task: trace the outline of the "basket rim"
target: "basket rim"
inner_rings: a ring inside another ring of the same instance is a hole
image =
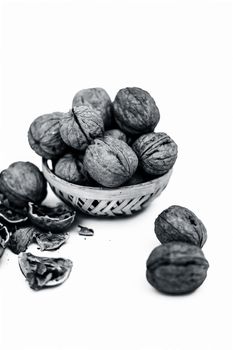
[[[65,180],[60,178],[56,175],[53,173],[48,164],[48,160],[44,158],[42,158],[42,167],[43,173],[47,174],[48,177],[51,178],[62,185],[69,188],[77,191],[78,190],[82,190],[84,189],[88,191],[94,192],[113,194],[117,194],[120,190],[122,193],[122,191],[126,192],[132,190],[139,190],[148,187],[157,183],[159,183],[167,178],[169,179],[172,173],[173,169],[171,168],[168,172],[161,176],[151,180],[138,184],[126,186],[122,186],[115,188],[109,188],[98,186],[100,187],[94,187],[75,184],[69,182]]]

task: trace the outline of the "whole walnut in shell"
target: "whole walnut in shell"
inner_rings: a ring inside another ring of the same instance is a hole
[[[83,166],[80,160],[76,157],[75,158],[71,153],[65,155],[57,161],[54,171],[56,175],[65,180],[72,183],[77,184],[83,184],[86,180],[86,178],[83,171]]]
[[[17,161],[19,162],[12,163],[7,169],[2,171],[0,175],[0,189],[3,194],[7,197],[10,203],[17,207],[22,207],[26,206],[28,202],[40,203],[44,200],[47,194],[47,184],[45,179],[42,173],[33,163],[27,162]]]
[[[47,114],[40,116],[33,121],[29,129],[28,134],[28,140],[31,147],[37,154],[47,159],[53,159],[58,157],[62,155],[65,151],[67,147],[63,141],[60,134],[60,121],[62,118],[66,118],[66,114],[58,112],[54,112],[56,113]]]
[[[84,106],[74,107],[67,118],[63,118],[61,122],[60,133],[63,140],[67,145],[77,150],[82,151],[86,149],[86,148],[94,139],[103,135],[104,129],[103,120],[99,114],[99,113],[90,107]]]
[[[111,100],[109,96],[106,91],[102,88],[87,88],[89,89],[84,89],[77,92],[73,99],[72,105],[73,109],[74,107],[78,107],[84,105],[91,107],[96,111],[99,113],[103,120],[105,128],[109,128],[111,124]]]
[[[109,136],[107,136],[102,139],[96,139],[86,150],[84,158],[84,168],[93,179],[100,184],[107,187],[116,187],[121,185],[131,178],[131,177],[135,172],[137,168],[138,164],[138,160],[136,155],[132,149],[123,141]]]
[[[142,169],[147,173],[154,176],[164,175],[168,170],[172,168],[176,160],[177,156],[178,149],[176,143],[165,133],[161,132],[157,133],[154,132],[142,135],[133,143],[132,147],[139,159],[139,163]]]
[[[146,133],[153,131],[155,127],[158,123],[160,118],[160,114],[154,100],[148,92],[139,88],[135,87],[129,88],[129,87],[120,90],[117,94],[113,103],[113,111],[116,123],[118,124],[119,128],[128,134],[133,135],[138,135]]]
[[[202,248],[207,239],[207,232],[205,227],[201,220],[190,210],[186,208],[177,205],[173,205],[168,208],[159,214],[155,221],[154,229],[157,237],[161,243],[166,243],[176,241],[184,242],[196,245]]]
[[[105,130],[104,136],[111,136],[117,139],[121,140],[125,142],[127,142],[127,137],[125,133],[118,129],[111,129],[106,131]]]

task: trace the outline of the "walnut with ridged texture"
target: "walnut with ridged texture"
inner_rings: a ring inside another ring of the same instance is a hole
[[[84,151],[87,147],[94,139],[98,137],[102,137],[104,130],[104,126],[102,117],[95,110],[90,107],[85,106],[75,107],[69,113],[69,117],[62,119],[60,126],[60,133],[63,140],[67,145],[79,151]]]
[[[160,114],[154,100],[150,94],[146,91],[142,89],[135,87],[128,87],[120,90],[117,94],[113,103],[113,112],[115,120],[120,129],[126,133],[130,135],[139,135],[153,131],[160,119]]]
[[[63,155],[67,147],[63,141],[60,134],[60,120],[67,117],[67,114],[58,112],[54,112],[54,113],[42,115],[35,119],[31,124],[28,133],[28,140],[31,147],[37,154],[47,159],[53,159]]]
[[[140,167],[147,173],[153,176],[159,176],[164,174],[170,170],[173,166],[177,158],[178,148],[176,144],[166,133],[161,132],[157,133],[154,132],[142,135],[133,143],[132,147],[138,157]]]
[[[84,165],[84,168],[93,179],[100,184],[106,187],[116,187],[120,186],[132,177],[136,170],[138,165],[138,160],[136,155],[132,149],[124,141],[114,138],[110,136],[106,136],[105,138],[99,139],[94,140],[94,143],[87,148],[85,153],[83,165]]]

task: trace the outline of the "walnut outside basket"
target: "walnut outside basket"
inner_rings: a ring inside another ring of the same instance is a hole
[[[152,200],[160,195],[167,185],[171,175],[172,170],[160,177],[140,184],[128,186],[123,186],[118,188],[112,189],[100,187],[90,187],[73,184],[61,179],[54,174],[49,167],[47,160],[43,159],[42,164],[43,173],[53,191],[62,201],[72,205],[76,209],[80,210],[88,215],[97,216],[112,216],[131,215],[141,210],[149,204]]]

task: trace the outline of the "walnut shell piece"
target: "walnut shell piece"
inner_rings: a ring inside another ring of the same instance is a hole
[[[34,227],[29,225],[29,226],[22,227],[17,229],[11,234],[8,246],[12,252],[16,254],[20,254],[21,252],[25,252],[32,241],[33,241],[35,234],[38,230]]]
[[[173,166],[177,158],[178,148],[176,144],[166,133],[161,132],[157,133],[153,132],[146,134],[142,135],[133,143],[132,147],[139,159],[139,164],[144,171],[149,174],[155,176],[159,176],[164,174],[170,170]]]
[[[100,184],[107,187],[116,187],[121,185],[131,178],[131,177],[135,172],[137,168],[138,164],[138,160],[136,155],[132,149],[124,141],[108,136],[107,136],[102,139],[96,139],[92,145],[88,146],[85,153],[83,165],[84,165],[84,168],[93,179]]]
[[[117,94],[113,103],[113,111],[116,122],[120,129],[126,133],[132,135],[138,135],[150,132],[154,130],[160,119],[160,114],[154,100],[148,92],[142,89],[135,87],[128,87],[120,90]]]
[[[35,236],[36,243],[39,245],[41,251],[46,251],[55,250],[59,248],[67,241],[69,237],[69,233],[65,232],[58,232],[54,233],[50,232],[40,232],[38,231]]]
[[[24,207],[30,202],[37,203],[41,203],[45,198],[47,194],[47,183],[42,172],[34,164],[30,162],[25,162],[20,161],[13,163],[6,169],[1,172],[0,177],[0,185],[1,191],[14,206],[19,207]]]
[[[62,258],[57,258],[41,257],[35,256],[30,253],[20,253],[18,257],[19,266],[22,272],[29,284],[30,288],[37,291],[42,289],[46,287],[51,287],[59,285],[63,283],[69,277],[73,264],[71,260]]]
[[[156,218],[154,228],[157,237],[161,243],[166,243],[174,241],[180,241],[196,245],[202,248],[207,239],[207,232],[205,227],[201,220],[191,211],[187,208],[176,205],[173,205],[165,210]]]
[[[94,110],[90,107],[84,106],[74,107],[67,118],[63,118],[61,122],[60,131],[61,136],[64,142],[69,146],[79,151],[84,151],[87,147],[94,139],[103,135],[104,129],[103,121],[99,113]]]
[[[72,209],[63,203],[60,203],[54,207],[50,207],[43,205],[36,205],[32,203],[29,203],[29,207],[28,216],[31,222],[37,227],[45,231],[60,232],[64,231],[70,227],[75,220],[76,212]]]
[[[106,91],[102,88],[90,88],[81,90],[77,92],[73,99],[72,106],[72,108],[81,106],[85,105],[90,107],[97,111],[103,120],[104,125],[106,129],[110,127],[111,123],[111,100],[109,96]]]
[[[28,133],[28,140],[31,147],[37,154],[47,159],[53,159],[63,155],[67,147],[63,141],[60,134],[60,120],[66,117],[66,113],[54,112],[54,113],[42,115],[35,119],[30,126]]]
[[[59,159],[56,164],[54,169],[54,173],[59,177],[71,183],[78,184],[84,184],[86,181],[86,177],[83,170],[83,165],[81,161],[76,157],[69,153]]]
[[[146,276],[149,283],[155,288],[161,292],[167,294],[178,295],[190,293],[197,289],[204,281],[207,275],[207,271],[209,267],[209,264],[200,248],[196,246],[182,242],[170,242],[156,247],[151,253],[147,261],[147,269]]]

